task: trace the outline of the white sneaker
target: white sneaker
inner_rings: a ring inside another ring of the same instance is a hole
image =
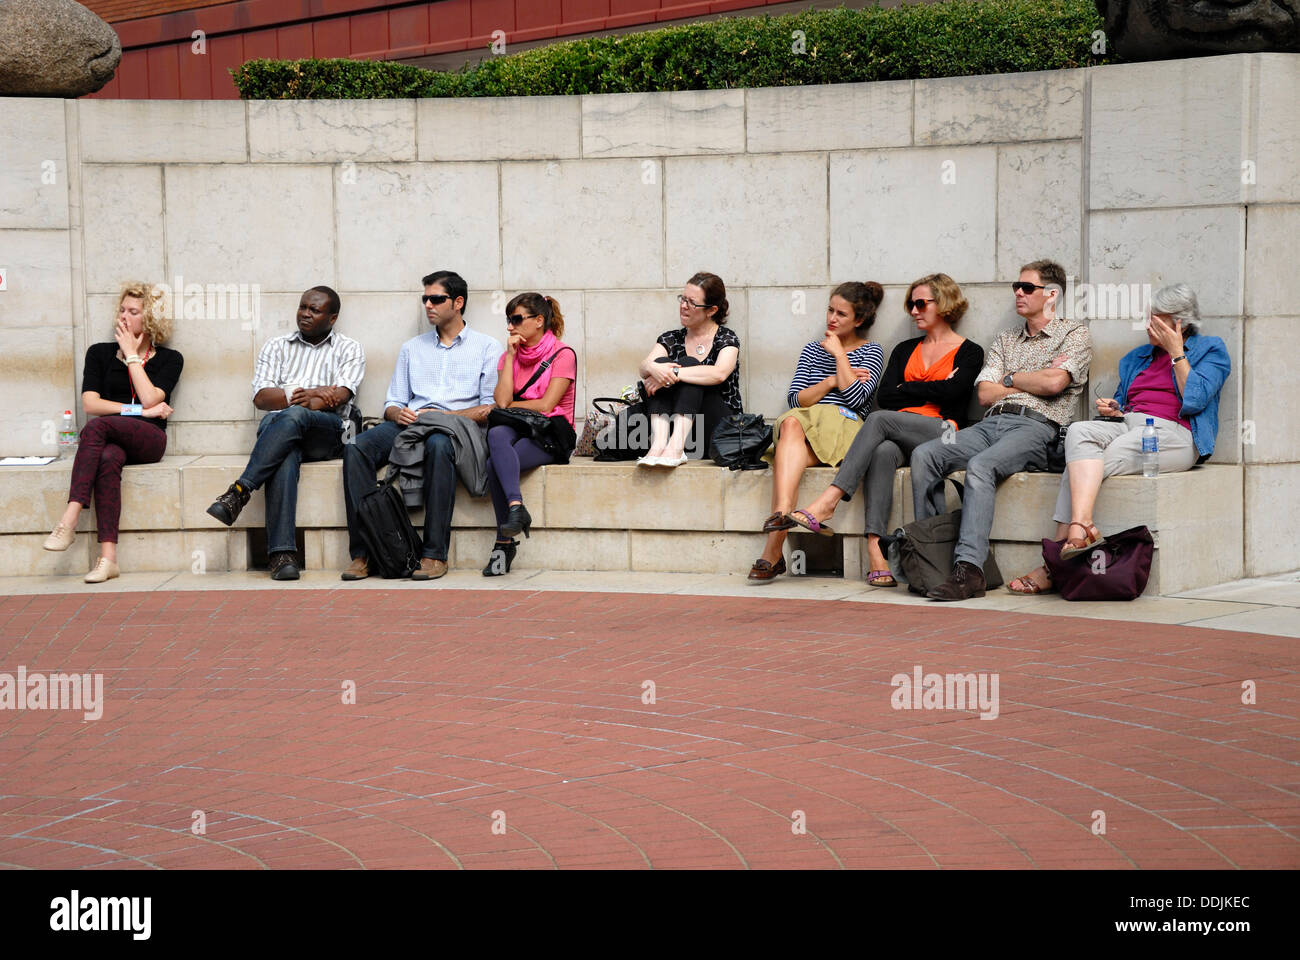
[[[42,546],[47,551],[61,552],[68,549],[74,541],[75,531],[59,522]]]
[[[85,583],[101,583],[111,579],[119,577],[120,573],[118,564],[110,561],[101,556],[97,560],[96,564],[84,578]]]

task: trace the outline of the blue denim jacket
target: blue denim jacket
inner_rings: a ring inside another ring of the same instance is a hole
[[[1220,392],[1230,372],[1230,360],[1223,339],[1211,336],[1193,335],[1184,342],[1185,354],[1190,365],[1180,415],[1189,420],[1195,445],[1202,460],[1213,453],[1218,429],[1218,412]],[[1121,359],[1119,365],[1120,382],[1114,398],[1121,406],[1126,402],[1126,394],[1133,380],[1152,363],[1154,347],[1148,342],[1132,350]],[[1177,380],[1171,371],[1172,384],[1177,391]]]

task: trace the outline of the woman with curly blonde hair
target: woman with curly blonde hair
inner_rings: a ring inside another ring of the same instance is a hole
[[[72,544],[79,515],[95,498],[100,556],[84,581],[97,584],[119,576],[116,552],[121,504],[121,471],[125,464],[155,463],[162,459],[166,446],[166,422],[173,410],[168,402],[183,368],[182,354],[161,345],[170,335],[171,325],[156,287],[133,282],[124,287],[119,298],[113,341],[92,344],[86,352],[82,388],[83,411],[90,419],[81,433],[73,467],[68,506],[44,545],[45,550],[64,551]]]

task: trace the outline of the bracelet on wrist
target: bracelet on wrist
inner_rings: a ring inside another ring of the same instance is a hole
[[[1182,355],[1174,358],[1171,362],[1171,366],[1176,363],[1180,361],[1186,361],[1186,355]],[[1190,367],[1190,361],[1189,364]]]

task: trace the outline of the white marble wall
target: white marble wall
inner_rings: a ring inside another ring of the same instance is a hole
[[[327,282],[343,295],[342,329],[364,342],[370,363],[361,398],[367,412],[379,412],[398,345],[422,329],[418,278],[435,268],[457,268],[471,284],[469,321],[500,338],[504,296],[535,287],[560,297],[581,363],[579,404],[626,385],[657,332],[676,325],[675,295],[691,272],[711,269],[728,281],[735,328],[743,340],[742,383],[747,409],[778,414],[799,346],[819,336],[827,293],[840,280],[877,279],[888,291],[874,333],[889,348],[912,329],[900,302],[909,280],[937,269],[954,275],[972,301],[963,331],[984,341],[1013,319],[1008,283],[1027,259],[1052,256],[1080,281],[1132,284],[1190,281],[1200,295],[1206,331],[1225,338],[1235,367],[1224,394],[1217,462],[1244,464],[1248,573],[1295,568],[1300,524],[1300,429],[1295,400],[1285,390],[1300,313],[1300,55],[1259,54],[1032,74],[759,90],[475,100],[262,102],[4,100],[0,105],[0,263],[9,281],[0,298],[4,454],[46,453],[45,423],[76,403],[84,347],[108,334],[116,289],[129,278],[260,287],[260,321],[179,318],[174,343],[187,354],[170,454],[245,454],[257,421],[247,393],[252,361],[265,339],[287,330],[300,291]],[[1123,320],[1096,320],[1096,377],[1114,383],[1114,365],[1143,335]]]

